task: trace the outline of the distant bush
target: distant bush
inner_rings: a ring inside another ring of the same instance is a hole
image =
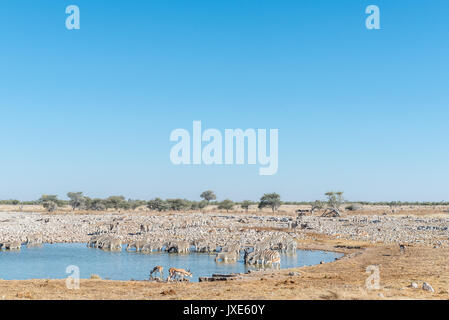
[[[18,200],[14,200],[10,199],[12,200],[0,200],[0,205],[16,205],[20,204],[20,201]]]
[[[361,205],[357,203],[352,203],[354,204],[351,204],[345,207],[346,210],[351,211],[357,211],[362,209],[362,206]]]
[[[228,199],[224,199],[218,206],[218,209],[223,209],[227,211],[228,213],[234,206],[234,202]]]

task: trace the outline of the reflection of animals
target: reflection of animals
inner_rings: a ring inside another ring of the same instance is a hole
[[[234,252],[221,252],[216,255],[215,260],[216,262],[220,260],[224,262],[231,261],[236,261],[237,259],[237,254]]]
[[[150,277],[153,278],[153,274],[158,273],[161,280],[163,279],[163,267],[161,266],[155,266],[150,273]]]
[[[173,267],[169,269],[169,275],[167,279],[168,281],[179,280],[184,281],[184,277],[186,276],[188,277],[192,277],[192,273],[188,269],[187,271],[183,269],[173,268]],[[177,277],[181,277],[181,279],[177,279]]]

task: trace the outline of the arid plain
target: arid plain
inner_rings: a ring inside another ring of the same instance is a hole
[[[123,221],[120,236],[125,242],[133,238],[141,223],[147,221],[160,221],[161,230],[175,221],[179,223],[173,234],[180,237],[189,232],[190,225],[185,221],[204,219],[210,222],[203,225],[194,224],[208,234],[213,234],[218,237],[233,233],[255,237],[268,232],[286,233],[295,239],[299,249],[325,250],[341,252],[346,256],[333,262],[312,266],[289,269],[259,271],[240,275],[236,280],[192,283],[181,282],[167,283],[144,281],[116,281],[96,279],[82,279],[79,290],[67,290],[65,280],[42,279],[38,280],[0,280],[0,299],[449,299],[449,206],[400,206],[393,209],[387,206],[364,205],[357,211],[343,211],[341,217],[321,217],[319,212],[298,217],[295,211],[308,206],[282,205],[277,213],[251,207],[248,212],[242,210],[226,212],[210,206],[200,212],[172,213],[168,212],[156,213],[142,207],[132,211],[82,212],[63,208],[49,215],[41,206],[0,206],[0,234],[3,239],[9,234],[24,238],[28,232],[41,231],[45,242],[85,242],[101,225],[118,220]],[[371,273],[366,270],[370,266],[377,266],[379,270],[380,288],[373,289],[366,286],[366,282]],[[432,290],[423,290],[423,283],[431,284]],[[292,227],[292,220],[297,223]]]

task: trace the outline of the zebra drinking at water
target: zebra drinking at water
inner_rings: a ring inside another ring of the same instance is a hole
[[[140,240],[136,240],[138,241],[133,241],[129,243],[128,244],[126,250],[129,251],[131,250],[129,249],[135,248],[137,252],[141,251],[144,246],[146,243],[147,242]]]
[[[256,265],[269,265],[276,266],[276,268],[280,268],[280,264],[281,260],[279,252],[274,250],[266,249],[267,250],[255,251],[254,251],[250,253],[246,250],[245,251],[244,260],[245,264]]]

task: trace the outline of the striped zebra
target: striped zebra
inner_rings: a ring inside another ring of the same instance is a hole
[[[270,250],[265,250],[263,251],[262,251],[261,255],[263,258],[264,264],[269,264],[279,269],[281,260],[280,254],[278,251]]]
[[[137,252],[141,251],[141,250],[146,243],[144,242],[146,241],[138,240],[137,241],[133,241],[128,243],[126,250],[126,251],[130,251],[130,249],[135,248]]]
[[[278,268],[280,268],[281,257],[278,251],[276,251],[269,249],[264,249],[266,250],[255,251],[250,253],[246,250],[245,253],[244,258],[245,264],[260,265],[270,265],[275,266]]]

